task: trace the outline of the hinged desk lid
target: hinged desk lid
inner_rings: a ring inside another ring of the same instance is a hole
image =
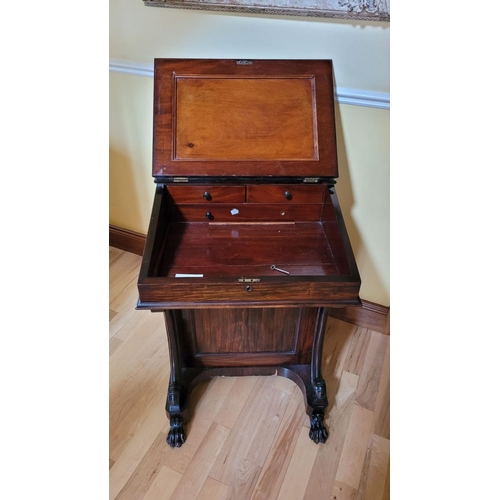
[[[332,63],[328,60],[223,60],[155,59],[153,173],[155,177],[207,177],[246,176],[301,177],[338,177],[333,98]]]

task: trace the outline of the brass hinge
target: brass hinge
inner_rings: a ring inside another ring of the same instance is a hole
[[[187,183],[188,182],[188,178],[186,177],[174,177],[173,180],[174,184],[176,182],[183,182]]]
[[[317,183],[319,182],[319,178],[317,177],[306,177],[305,179],[304,177],[303,183]]]
[[[262,280],[259,278],[240,278],[237,280],[241,283],[258,283]]]

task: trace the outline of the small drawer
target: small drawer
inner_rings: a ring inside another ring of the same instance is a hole
[[[302,204],[315,203],[322,203],[324,199],[325,185],[302,185],[247,185],[247,203],[298,203]]]
[[[177,204],[220,203],[245,203],[245,186],[224,186],[200,185],[198,186],[168,186],[167,188],[173,201]]]
[[[178,221],[191,222],[262,222],[278,222],[319,221],[321,216],[321,211],[322,205],[318,204],[295,204],[291,205],[281,204],[218,204],[210,207],[206,205],[185,205],[176,205],[173,213]]]

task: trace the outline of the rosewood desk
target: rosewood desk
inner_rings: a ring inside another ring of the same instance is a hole
[[[167,441],[171,446],[180,447],[186,439],[183,424],[188,416],[189,393],[196,382],[215,376],[280,375],[295,381],[304,393],[305,409],[311,420],[310,437],[317,443],[328,439],[323,417],[328,404],[321,366],[323,340],[329,308],[359,304],[360,279],[334,187],[338,175],[331,61],[221,60],[159,59],[155,61],[154,95],[153,174],[157,186],[138,284],[139,296],[138,308],[164,313],[170,352],[170,378],[166,407],[171,426]]]

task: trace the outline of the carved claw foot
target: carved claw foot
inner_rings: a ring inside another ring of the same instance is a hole
[[[310,429],[309,436],[316,444],[320,443],[325,443],[328,437],[328,432],[324,425],[324,415],[321,413],[315,413],[310,416],[310,422],[311,426]]]
[[[167,443],[172,447],[180,447],[184,443],[186,439],[183,427],[183,420],[181,416],[170,417],[170,430],[167,437]]]

